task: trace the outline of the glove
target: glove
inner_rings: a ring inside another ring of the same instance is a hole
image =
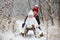
[[[41,31],[40,25],[38,25],[38,27]]]

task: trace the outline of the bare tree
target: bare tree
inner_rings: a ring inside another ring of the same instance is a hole
[[[49,8],[48,11],[49,14],[47,15],[50,17],[52,25],[54,25],[53,18],[51,15],[52,15],[51,10],[51,3],[49,3],[49,0],[48,1],[46,0],[46,2]]]
[[[40,16],[43,22],[43,16],[41,4],[41,0],[39,0],[39,8],[41,16]]]

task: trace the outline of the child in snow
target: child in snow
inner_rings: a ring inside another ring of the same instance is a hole
[[[24,30],[23,33],[20,33],[24,36],[26,36],[26,34],[27,34],[29,30],[33,30],[35,38],[38,34],[39,37],[42,33],[43,32],[39,30],[38,27],[38,23],[35,18],[34,15],[33,11],[31,9],[30,12],[29,11],[28,16],[26,20],[24,29],[22,30]],[[36,34],[37,34],[37,35],[36,36]]]
[[[29,13],[28,14],[28,18],[27,16],[25,27],[27,25],[28,28],[31,28],[31,25],[33,25],[37,27],[38,27],[38,24],[35,18],[32,10],[31,9]]]
[[[28,16],[25,23],[24,31],[25,37],[26,35],[27,34],[29,30],[33,30],[34,34],[35,35],[36,35],[35,30],[38,26],[38,24],[35,18],[32,10],[28,13]]]
[[[41,30],[40,26],[40,22],[39,18],[38,13],[39,8],[38,5],[35,5],[32,9],[32,10],[34,14],[34,16],[39,26],[38,28]],[[28,16],[25,18],[23,25],[22,23],[22,26],[23,28],[26,22],[26,20]]]

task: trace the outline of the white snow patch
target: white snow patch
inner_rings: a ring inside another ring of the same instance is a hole
[[[10,31],[7,31],[3,33],[1,31],[0,36],[0,40],[46,40],[46,38],[45,37],[39,38],[37,37],[36,39],[35,36],[29,37],[23,37],[20,35],[19,34],[22,29],[22,26],[23,20],[16,20],[16,25],[17,23],[18,27],[16,27],[16,32],[14,33]],[[29,34],[33,34],[33,31],[29,31],[28,35]]]

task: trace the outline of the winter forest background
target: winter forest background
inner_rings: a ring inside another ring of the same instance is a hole
[[[60,0],[0,0],[0,40],[27,40],[30,39],[30,40],[60,40]],[[39,11],[40,21],[41,21],[40,27],[41,26],[42,30],[44,31],[44,37],[43,37],[39,39],[38,38],[34,38],[34,37],[32,38],[31,39],[30,38],[25,38],[23,39],[22,37],[20,37],[20,35],[18,35],[19,34],[19,30],[21,30],[21,25],[20,25],[22,20],[24,20],[24,18],[27,16],[27,14],[35,4],[38,4],[40,9]],[[21,21],[20,20],[21,20]],[[19,29],[20,28],[20,29]]]

